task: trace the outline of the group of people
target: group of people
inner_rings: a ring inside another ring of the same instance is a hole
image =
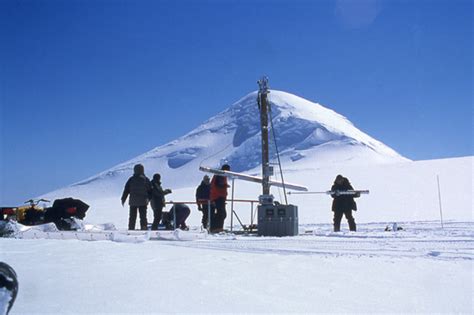
[[[214,175],[212,180],[205,174],[201,183],[196,190],[196,202],[198,206],[198,210],[202,212],[202,219],[201,221],[204,228],[208,228],[212,232],[223,232],[224,222],[227,215],[226,208],[226,203],[229,185],[225,176]],[[228,164],[224,164],[221,168],[221,170],[230,171],[230,167]]]
[[[129,178],[125,185],[121,199],[122,207],[129,198],[129,213],[128,230],[134,230],[136,225],[137,213],[139,215],[140,223],[140,229],[145,231],[148,227],[147,214],[147,209],[149,202],[153,211],[153,222],[151,226],[151,230],[157,230],[160,222],[167,228],[175,228],[188,229],[185,222],[190,213],[188,205],[175,203],[169,212],[163,212],[166,203],[165,196],[172,193],[171,189],[162,189],[161,174],[154,174],[151,181],[146,177],[144,167],[141,163],[134,166],[134,172],[133,176]],[[227,190],[229,186],[226,177],[216,175],[211,179],[206,174],[196,191],[196,202],[198,206],[198,210],[202,212],[202,223],[204,228],[209,230],[214,233],[223,231],[224,222],[227,215],[225,206],[227,197]],[[225,170],[230,170],[230,166],[226,164],[220,169]]]
[[[150,202],[154,217],[151,229],[156,231],[161,221],[167,228],[176,228],[187,229],[185,221],[190,213],[190,208],[183,204],[174,204],[169,212],[163,212],[166,203],[165,196],[173,192],[169,189],[163,189],[161,185],[161,174],[154,174],[151,182],[145,175],[143,164],[136,164],[134,168],[134,175],[127,180],[121,199],[123,206],[128,196],[130,205],[128,228],[134,231],[138,212],[140,217],[140,228],[145,231],[148,227],[147,214],[147,207]],[[196,202],[198,209],[202,214],[202,227],[214,233],[223,231],[225,219],[227,215],[226,208],[226,201],[229,187],[226,176],[214,175],[212,181],[206,174],[196,190]],[[356,231],[356,224],[352,212],[358,210],[354,198],[361,196],[357,194],[353,195],[341,194],[339,192],[354,190],[348,179],[338,174],[331,189],[333,201],[331,209],[334,213],[333,226],[335,232],[340,231],[340,226],[343,215],[347,219],[350,231]],[[220,168],[226,171],[230,171],[230,166],[226,164]]]
[[[147,214],[147,207],[149,202],[151,201],[154,217],[152,229],[157,229],[157,226],[161,220],[162,212],[164,205],[164,195],[171,193],[171,190],[163,190],[161,186],[161,178],[160,174],[155,174],[151,182],[145,175],[144,165],[138,164],[134,166],[134,172],[133,176],[129,178],[125,185],[121,199],[122,207],[125,203],[128,196],[129,198],[129,206],[130,206],[128,227],[130,231],[135,229],[137,214],[138,211],[140,218],[140,228],[145,231],[148,227]]]

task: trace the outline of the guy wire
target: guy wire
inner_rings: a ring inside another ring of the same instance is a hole
[[[287,195],[286,192],[286,188],[284,180],[283,172],[282,170],[280,156],[278,147],[276,139],[275,129],[273,123],[273,118],[271,106],[271,102],[269,100],[268,105],[269,103],[269,109],[270,121],[272,132],[274,142],[277,156],[280,173],[285,200],[285,204],[288,205]]]

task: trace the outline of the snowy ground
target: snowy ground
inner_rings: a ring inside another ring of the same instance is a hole
[[[139,243],[104,241],[0,239],[0,260],[9,263],[17,272],[21,287],[11,314],[99,314],[190,313],[455,313],[473,314],[473,285],[474,236],[472,169],[473,157],[461,158],[380,165],[338,166],[319,168],[311,163],[287,172],[286,180],[308,186],[313,191],[327,191],[337,173],[347,175],[356,189],[369,189],[371,193],[358,199],[359,210],[355,214],[358,232],[349,232],[344,218],[341,233],[331,233],[331,198],[325,195],[291,195],[289,201],[299,206],[300,237],[208,236],[192,241],[147,241]],[[91,224],[111,222],[120,230],[126,227],[128,209],[120,207],[119,194],[107,196],[94,185],[74,196],[92,205],[85,219]],[[255,199],[260,186],[251,183],[235,182],[235,198]],[[193,187],[174,190],[168,200],[193,201],[195,185]],[[250,223],[250,207],[246,204],[236,204],[235,209],[245,224]],[[191,205],[192,211],[188,223],[197,230],[201,214]],[[442,230],[436,177],[439,176],[444,225]],[[397,232],[384,232],[385,226],[396,223],[404,229]],[[276,198],[281,200],[281,192],[272,189]],[[229,215],[225,225],[231,224]],[[234,217],[234,227],[239,225]]]
[[[138,244],[106,241],[89,242],[81,241],[0,239],[0,260],[9,262],[19,274],[20,290],[12,314],[131,313],[275,313],[279,312],[316,313],[338,312],[361,313],[377,312],[404,313],[411,312],[434,313],[473,313],[474,222],[445,222],[444,229],[440,229],[439,222],[398,222],[404,230],[396,232],[384,232],[386,223],[359,224],[359,232],[332,233],[330,224],[301,225],[302,236],[281,238],[242,236],[208,236],[203,239],[191,241],[150,241]]]
[[[439,176],[443,216],[444,220],[473,221],[473,196],[472,173],[474,162],[474,157],[458,158],[386,164],[352,165],[334,165],[320,168],[313,163],[299,164],[297,169],[286,169],[284,180],[306,186],[311,191],[328,191],[338,173],[348,177],[355,189],[369,189],[370,194],[357,199],[358,210],[355,214],[356,221],[365,223],[391,221],[420,221],[440,219],[440,208],[437,181]],[[124,182],[120,182],[121,189],[114,195],[99,186],[91,186],[73,194],[51,195],[42,196],[52,200],[61,197],[73,197],[82,199],[92,206],[88,213],[85,220],[95,223],[113,222],[118,228],[127,228],[128,208],[120,206],[120,198]],[[332,197],[325,195],[290,195],[287,202],[298,205],[299,224],[332,223],[331,207]],[[163,188],[173,188],[173,193],[166,197],[169,202],[194,201],[195,191],[200,182],[191,182],[189,188],[175,189],[173,185],[174,178],[167,177],[163,179]],[[234,184],[235,199],[257,199],[262,187],[259,184],[236,180]],[[250,223],[250,203],[234,203],[234,209],[245,224]],[[195,206],[190,204],[191,212],[188,223],[193,226],[199,225],[201,217]],[[272,187],[271,191],[278,202],[285,203],[283,190]],[[230,225],[230,213],[231,203],[227,207],[229,215],[225,225]],[[152,218],[152,213],[150,209],[147,217]],[[202,178],[204,173],[197,171]]]

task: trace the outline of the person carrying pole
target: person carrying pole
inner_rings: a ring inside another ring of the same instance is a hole
[[[334,227],[334,232],[339,232],[342,217],[344,214],[348,222],[350,231],[356,231],[356,225],[355,220],[352,214],[352,210],[356,211],[357,207],[356,202],[353,200],[361,195],[358,191],[353,194],[347,194],[343,193],[350,190],[352,191],[354,190],[348,179],[338,174],[331,189],[331,195],[333,199],[332,206],[332,210],[334,213],[333,221]]]

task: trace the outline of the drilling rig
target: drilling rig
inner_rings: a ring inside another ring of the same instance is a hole
[[[275,181],[269,179],[273,174],[273,168],[270,164],[269,153],[269,115],[272,106],[268,100],[268,95],[270,92],[268,84],[268,78],[264,76],[258,81],[259,89],[257,102],[260,115],[262,158],[262,178],[240,173],[200,166],[201,171],[231,178],[260,183],[262,184],[262,193],[259,197],[258,214],[258,235],[267,236],[293,236],[298,235],[298,208],[296,205],[282,204],[274,202],[274,198],[270,191],[271,186],[281,187],[285,190],[290,189],[298,191],[308,191],[306,187],[297,184],[285,183],[282,177],[282,182]]]
[[[274,202],[274,197],[270,193],[270,178],[273,174],[273,168],[270,164],[269,155],[269,116],[270,104],[268,100],[269,89],[267,76],[257,81],[259,86],[258,99],[257,101],[260,113],[261,133],[262,161],[262,193],[259,197],[258,216],[258,235],[267,236],[293,236],[298,235],[298,206],[288,204],[284,205]],[[285,183],[281,184],[285,189]]]

